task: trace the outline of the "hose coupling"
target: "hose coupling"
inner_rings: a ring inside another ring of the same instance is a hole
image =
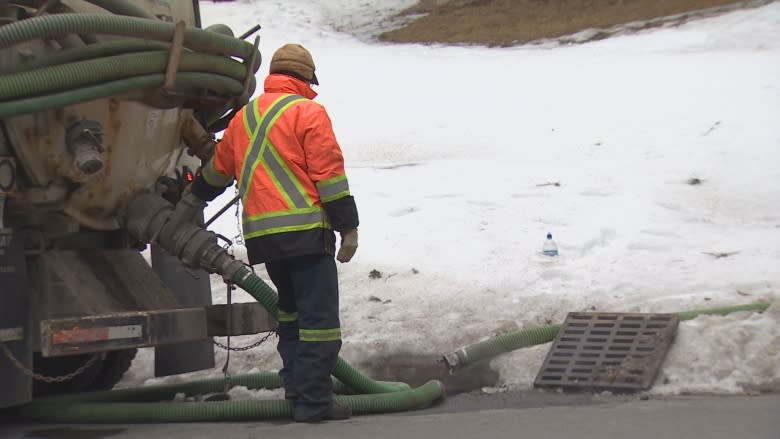
[[[189,268],[200,268],[210,273],[220,274],[224,279],[230,279],[241,269],[245,267],[244,263],[236,259],[217,243],[217,235],[199,226],[193,221],[174,221],[174,205],[157,195],[150,192],[138,192],[130,199],[121,213],[122,223],[132,237],[146,243],[155,242],[172,255],[176,256]]]
[[[456,370],[460,368],[463,365],[466,354],[461,348],[459,351],[443,354],[440,362],[445,364],[449,370],[450,374],[454,374]]]
[[[103,140],[103,132],[102,127],[99,122],[88,120],[81,120],[68,127],[66,134],[66,144],[74,159],[74,164],[79,171],[87,175],[93,174],[99,171],[103,168],[104,164],[102,155],[104,148],[102,144]]]

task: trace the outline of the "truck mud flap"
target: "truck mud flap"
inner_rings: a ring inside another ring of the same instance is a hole
[[[209,274],[203,270],[198,270],[193,273],[187,270],[179,259],[169,254],[159,246],[152,244],[151,249],[152,268],[172,293],[181,307],[200,306],[207,306],[212,304],[210,279]],[[214,346],[211,340],[207,339],[159,346],[155,348],[155,355],[154,372],[156,377],[178,374],[213,368],[215,364],[214,355]]]

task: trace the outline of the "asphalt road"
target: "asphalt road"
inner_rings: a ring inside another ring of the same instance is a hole
[[[527,393],[484,395],[465,394],[450,398],[443,403],[423,410],[396,414],[357,416],[348,420],[326,422],[318,424],[298,424],[286,421],[118,425],[31,424],[4,418],[0,427],[0,438],[81,439],[104,438],[132,439],[171,438],[175,439],[292,438],[342,439],[411,438],[545,439],[552,438],[600,439],[619,438],[644,439],[673,439],[695,438],[718,439],[780,439],[780,394],[753,396],[693,396],[641,399],[634,397],[578,395],[561,395],[533,392]]]

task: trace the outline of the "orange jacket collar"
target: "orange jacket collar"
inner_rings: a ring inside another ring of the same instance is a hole
[[[265,93],[289,93],[299,95],[309,99],[313,99],[317,96],[317,92],[312,89],[306,82],[290,76],[282,74],[271,74],[265,79],[264,86]]]

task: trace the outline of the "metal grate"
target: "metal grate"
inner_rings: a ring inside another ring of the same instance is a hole
[[[625,392],[650,389],[675,335],[679,321],[677,314],[592,313],[569,313],[554,342],[533,384],[537,387],[555,387],[567,389],[603,391],[608,390]]]

